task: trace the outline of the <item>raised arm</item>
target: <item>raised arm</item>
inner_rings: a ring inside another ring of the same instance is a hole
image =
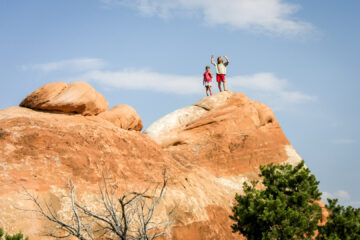
[[[224,64],[228,65],[230,62],[227,56],[224,56],[224,58],[225,58],[227,62]]]
[[[211,59],[211,64],[215,65],[216,66],[215,62],[214,61],[214,56],[212,54]]]

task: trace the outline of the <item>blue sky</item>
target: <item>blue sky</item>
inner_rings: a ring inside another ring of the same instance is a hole
[[[118,104],[129,104],[137,110],[146,126],[167,113],[191,104],[204,96],[201,81],[201,76],[212,55],[227,55],[231,61],[228,70],[228,82],[230,90],[244,93],[254,100],[262,101],[273,109],[286,135],[320,181],[321,190],[328,196],[341,198],[342,203],[360,206],[360,189],[355,186],[360,181],[359,136],[360,101],[359,64],[360,60],[359,1],[311,0],[144,0],[0,0],[0,109],[17,105],[29,93],[46,83],[56,81],[87,81],[104,94],[111,106]]]

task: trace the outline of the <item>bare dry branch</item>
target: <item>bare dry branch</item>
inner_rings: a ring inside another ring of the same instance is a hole
[[[68,195],[64,197],[70,198],[71,210],[70,220],[66,221],[62,219],[48,202],[41,203],[38,198],[31,194],[24,188],[26,197],[35,204],[36,210],[24,210],[38,213],[49,221],[57,225],[54,230],[46,235],[58,239],[67,238],[71,236],[81,240],[93,240],[100,237],[124,240],[152,240],[162,236],[166,235],[166,229],[173,223],[168,220],[157,222],[152,220],[156,209],[164,195],[167,184],[169,178],[164,170],[163,175],[163,183],[159,189],[159,185],[154,188],[150,195],[147,195],[149,188],[144,191],[139,193],[135,192],[125,193],[118,197],[116,195],[117,186],[111,184],[107,178],[103,175],[103,185],[99,186],[100,192],[100,203],[103,207],[99,212],[95,212],[76,200],[76,188],[70,180],[68,182]],[[167,219],[173,215],[173,210],[168,213]]]

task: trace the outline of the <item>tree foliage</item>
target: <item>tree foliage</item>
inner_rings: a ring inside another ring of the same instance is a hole
[[[2,228],[0,228],[0,240],[29,240],[29,238],[28,237],[24,238],[24,235],[20,232],[13,235],[11,235],[7,233],[6,234]],[[4,237],[6,238],[3,238]]]
[[[319,235],[317,236],[317,240],[360,240],[360,208],[354,208],[350,206],[346,207],[337,204],[338,200],[336,199],[328,199],[328,203],[326,207],[330,213],[327,219],[327,223],[323,226],[319,226]]]
[[[276,165],[272,164],[260,167],[261,173],[258,175],[261,177],[263,186],[257,187],[257,181],[250,184],[244,183],[244,195],[235,194],[236,204],[232,207],[233,215],[229,217],[234,221],[232,228],[233,232],[237,232],[245,236],[249,240],[271,240],[279,239],[283,240],[292,239],[312,239],[317,228],[318,223],[321,218],[321,207],[315,201],[320,200],[321,194],[318,189],[319,183],[309,169],[304,166],[304,161],[295,166],[288,164]]]

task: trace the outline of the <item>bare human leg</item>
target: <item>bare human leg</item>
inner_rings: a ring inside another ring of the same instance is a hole
[[[227,91],[226,86],[226,80],[223,80],[223,83],[224,91]]]
[[[219,81],[218,84],[219,91],[222,92],[221,85],[221,81]]]
[[[210,87],[209,86],[210,96],[212,96],[212,88]]]

